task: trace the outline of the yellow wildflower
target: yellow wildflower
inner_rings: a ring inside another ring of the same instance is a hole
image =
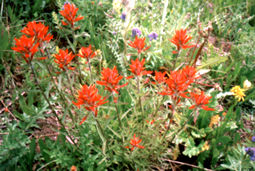
[[[238,101],[242,101],[240,100],[244,101],[244,99],[245,93],[244,95],[245,89],[243,89],[239,86],[236,86],[234,87],[230,90],[233,94],[235,97],[236,99],[237,97]]]
[[[209,126],[210,128],[214,127],[212,126],[218,124],[220,120],[220,116],[218,115],[214,115],[216,116],[212,116],[211,119]]]
[[[209,150],[210,146],[208,143],[208,141],[206,141],[202,148],[202,151],[201,152],[208,150]]]

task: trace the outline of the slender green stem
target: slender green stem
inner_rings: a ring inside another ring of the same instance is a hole
[[[114,102],[116,111],[119,124],[119,125],[122,130],[122,125],[119,112],[118,110],[117,103]],[[112,93],[112,95],[113,95],[113,94]],[[113,97],[114,99],[114,96]]]
[[[107,146],[107,140],[104,133],[103,129],[101,125],[97,119],[94,115],[93,113],[94,118],[96,122],[97,131],[103,143],[102,147],[102,151],[104,155],[106,154]]]
[[[45,61],[45,65],[48,72],[51,78],[51,80],[53,83],[55,87],[55,88],[60,96],[61,99],[65,106],[65,109],[69,110],[68,111],[68,113],[70,117],[71,118],[73,123],[74,123],[73,115],[71,111],[67,105],[66,101],[67,101],[65,97],[63,95],[62,91],[60,91],[54,79],[49,67],[47,63]],[[46,52],[49,59],[50,56],[48,50],[46,48]]]
[[[90,74],[90,81],[93,83],[92,71],[91,66],[90,60],[88,58],[88,63]]]
[[[48,104],[54,115],[57,119],[63,129],[67,134],[68,138],[69,137],[73,144],[75,144],[75,145],[77,148],[78,150],[78,147],[76,143],[73,139],[72,136],[70,136],[69,132],[68,132],[63,123],[54,109],[51,104],[49,100],[45,94],[42,87],[41,86],[39,82],[36,74],[34,70],[33,64],[30,62],[29,64],[31,68],[32,72],[34,76],[34,79],[37,85],[41,91],[42,94],[44,98]]]
[[[74,28],[72,28],[72,32],[73,42],[73,51],[76,55],[76,50],[77,42],[75,34]],[[83,84],[82,79],[81,69],[79,60],[77,61],[78,67],[79,76],[78,77],[80,84]]]
[[[73,82],[72,82],[69,74],[67,70],[65,70],[65,75],[67,76],[68,84],[70,84],[70,88],[72,96],[75,97],[75,95],[73,91]]]
[[[142,103],[140,93],[140,81],[139,76],[136,77],[137,81],[137,89],[138,93],[139,103],[141,110],[143,111]]]
[[[178,52],[173,62],[173,69],[171,70],[175,70],[177,59],[180,53],[180,50],[178,50]]]

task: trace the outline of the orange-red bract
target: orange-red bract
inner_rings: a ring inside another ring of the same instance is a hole
[[[140,53],[149,49],[151,47],[149,46],[145,47],[146,43],[145,45],[145,38],[138,38],[136,35],[134,42],[130,41],[130,43],[128,45],[136,49],[138,53]]]
[[[188,42],[192,37],[191,37],[186,34],[187,32],[187,30],[185,29],[179,29],[181,30],[177,30],[176,29],[175,34],[172,38],[173,39],[170,39],[171,42],[176,45],[177,49],[177,51],[179,51],[181,49],[185,49],[194,47],[194,45],[187,44]],[[175,51],[174,51],[172,52],[175,53],[179,53]]]
[[[88,60],[94,57],[96,54],[91,48],[91,45],[87,46],[89,47],[83,47],[79,50],[79,54],[77,56],[84,58],[86,58]]]
[[[79,92],[78,90],[78,95],[77,102],[73,102],[73,104],[80,108],[81,105],[83,105],[86,110],[91,111],[94,113],[95,117],[97,117],[97,107],[104,104],[108,102],[109,101],[104,101],[107,99],[102,97],[99,93],[98,95],[98,89],[93,85],[87,86],[85,83],[85,86],[84,84]],[[86,120],[87,116],[85,116],[80,123],[81,124]]]
[[[74,28],[74,23],[83,19],[84,17],[79,15],[79,16],[76,17],[77,11],[80,9],[76,8],[77,7],[73,4],[69,3],[65,3],[63,8],[64,9],[60,11],[60,13],[67,21],[68,22],[62,21],[63,26],[64,25],[71,25],[72,28]]]
[[[43,23],[39,22],[37,23],[34,21],[30,22],[28,22],[27,26],[22,29],[21,32],[25,34],[30,37],[35,38],[35,42],[36,41],[40,43],[45,42],[43,41],[49,42],[53,37],[52,35],[48,33],[48,26],[46,27]]]
[[[166,80],[166,76],[165,78],[166,72],[166,71],[162,73],[163,72],[159,72],[155,71],[155,80],[160,84],[165,82]]]
[[[105,86],[105,89],[111,92],[114,92],[118,94],[118,89],[119,89],[127,85],[128,83],[121,85],[119,85],[119,81],[124,77],[120,75],[119,76],[116,66],[114,66],[113,69],[108,68],[104,68],[102,72],[101,71],[102,76],[102,78],[101,76],[102,81],[97,81],[97,84]]]
[[[198,78],[196,69],[193,67],[187,66],[182,69],[183,70],[173,71],[171,72],[169,78],[165,81],[167,85],[164,91],[160,92],[161,95],[166,95],[175,96],[173,97],[181,96],[185,98],[188,98],[186,90],[187,90],[190,84],[194,82],[194,80]]]
[[[201,108],[207,111],[214,111],[215,109],[207,107],[209,106],[204,106],[206,105],[210,102],[208,101],[213,97],[205,95],[203,91],[202,90],[200,94],[197,94],[192,92],[190,93],[191,97],[191,98],[196,104],[189,107],[189,109],[192,109]]]
[[[133,139],[130,140],[130,144],[132,145],[131,150],[132,151],[133,151],[135,147],[142,149],[144,149],[144,146],[139,145],[141,142],[143,140],[138,138],[140,137],[136,137],[136,134],[134,134]],[[130,148],[128,146],[125,148]]]
[[[27,36],[23,35],[18,39],[17,38],[13,39],[16,41],[15,46],[16,47],[12,47],[13,50],[17,52],[22,54],[23,59],[28,63],[30,63],[32,60],[35,54],[38,50],[39,43],[36,43],[34,38],[33,37],[29,38]]]
[[[53,55],[55,56],[55,58],[54,62],[58,64],[60,66],[58,67],[65,71],[66,70],[65,66],[66,67],[71,70],[75,69],[72,67],[68,67],[69,64],[75,56],[72,52],[68,52],[68,49],[64,50],[60,49],[58,54]]]
[[[153,71],[147,71],[143,70],[146,68],[144,67],[145,59],[142,59],[142,61],[139,61],[138,57],[135,61],[133,59],[132,61],[131,59],[130,70],[135,76],[141,76],[149,74],[153,73],[151,72]],[[131,78],[133,77],[128,77]]]

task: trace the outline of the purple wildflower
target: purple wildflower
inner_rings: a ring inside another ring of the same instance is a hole
[[[64,10],[64,6],[67,4],[71,4],[70,3],[69,1],[65,1],[63,6],[62,9],[63,10]]]
[[[154,40],[157,40],[158,34],[154,32],[153,32],[148,35],[148,36],[151,42],[154,38]]]
[[[246,153],[249,155],[251,160],[254,161],[255,161],[255,147],[248,147],[250,148],[245,148]]]
[[[122,12],[124,13],[122,13],[120,18],[124,21],[125,21],[126,17],[126,13]]]
[[[253,136],[251,140],[253,142],[255,142],[255,136]]]
[[[138,38],[141,34],[141,31],[137,28],[133,28],[132,31],[132,37],[138,36]]]

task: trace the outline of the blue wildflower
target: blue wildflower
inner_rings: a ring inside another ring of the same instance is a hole
[[[154,38],[154,40],[157,40],[158,34],[154,32],[153,32],[148,35],[148,36],[151,42]]]
[[[253,142],[255,142],[255,136],[253,136],[251,140]]]
[[[251,160],[254,161],[255,161],[255,147],[247,147],[249,148],[245,148],[246,153],[249,155]]]
[[[120,18],[124,21],[125,21],[126,17],[126,13],[122,12],[124,13],[122,13]]]
[[[138,38],[141,34],[141,31],[137,28],[133,28],[132,31],[132,37],[138,36]]]

